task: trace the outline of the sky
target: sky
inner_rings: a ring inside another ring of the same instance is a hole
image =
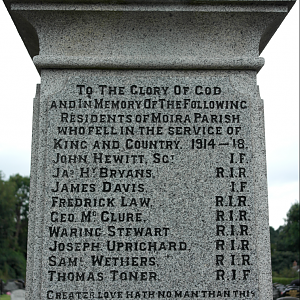
[[[269,210],[269,224],[276,229],[283,224],[287,212],[292,204],[299,200],[299,178],[298,172],[299,160],[298,156],[299,148],[299,0],[293,8],[260,56],[265,58],[265,65],[258,75],[258,84],[260,88],[260,93],[265,105],[265,120],[268,176]],[[0,1],[0,86],[1,90],[0,107],[0,169],[7,179],[12,175],[18,173],[24,176],[29,176],[30,172],[31,140],[32,128],[32,107],[35,94],[36,84],[40,82],[40,78],[14,25],[2,1]]]

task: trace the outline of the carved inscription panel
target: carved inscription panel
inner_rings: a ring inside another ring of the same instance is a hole
[[[251,99],[235,90],[227,76],[167,77],[88,76],[84,77],[70,77],[62,90],[47,98],[48,125],[46,162],[47,168],[43,246],[42,299],[164,299],[214,298],[219,299],[258,299],[257,273],[254,225],[252,150]]]

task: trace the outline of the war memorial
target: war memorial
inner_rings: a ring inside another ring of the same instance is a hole
[[[271,300],[272,295],[264,124],[264,110],[256,80],[257,74],[264,64],[264,59],[259,56],[293,5],[295,1],[239,0],[206,0],[202,1],[182,0],[80,0],[66,1],[46,0],[3,0],[41,77],[34,100],[33,119],[30,207],[26,291],[26,300],[67,299],[238,299]]]

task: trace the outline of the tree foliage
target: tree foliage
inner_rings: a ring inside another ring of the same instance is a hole
[[[299,264],[299,230],[300,232],[299,223],[299,203],[294,203],[290,208],[286,215],[285,224],[281,226],[276,230],[272,227],[270,227],[271,250],[272,258],[272,269],[274,273],[284,275],[283,273],[287,274],[295,260]]]
[[[29,208],[29,190],[30,182],[29,177],[23,177],[18,174],[10,177],[7,181],[5,181],[1,172],[0,173],[0,278],[4,279],[15,278],[25,278],[27,247],[28,210]]]

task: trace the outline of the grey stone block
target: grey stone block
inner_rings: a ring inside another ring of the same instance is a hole
[[[37,92],[34,107],[27,282],[27,300],[56,299],[101,299],[105,298],[178,299],[192,298],[233,299],[272,299],[263,105],[256,82],[256,76],[264,61],[259,55],[292,6],[294,1],[162,1],[158,2],[126,1],[121,2],[75,1],[60,3],[56,1],[5,1],[30,54],[41,75],[41,84]]]
[[[11,300],[25,300],[25,290],[18,289],[20,290],[16,290],[11,293]]]

